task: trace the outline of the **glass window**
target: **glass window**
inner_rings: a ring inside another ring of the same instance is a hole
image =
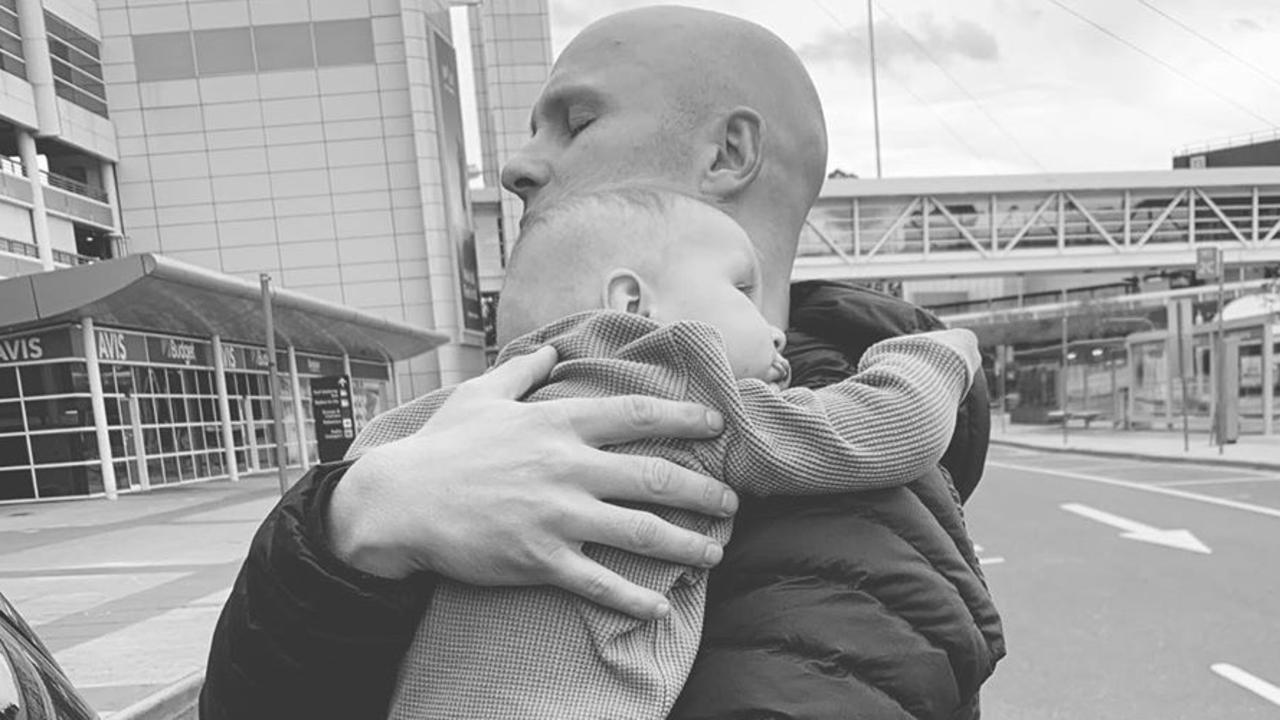
[[[30,464],[29,453],[25,436],[12,436],[0,437],[0,467],[9,467],[22,466]]]
[[[176,446],[178,451],[190,451],[192,448],[191,433],[190,428],[184,427],[179,427],[174,429]]]
[[[70,466],[53,468],[36,468],[35,474],[38,493],[41,498],[61,497],[79,495],[87,495],[93,492],[93,483],[90,476],[93,470],[88,466]],[[101,483],[99,478],[97,485],[100,489]]]
[[[222,453],[208,453],[206,457],[208,464],[210,477],[217,476],[226,474],[226,470],[224,466],[224,458]]]
[[[201,405],[198,399],[192,397],[188,397],[185,402],[186,404],[187,415],[191,422],[199,422],[203,419],[207,420],[213,418],[202,418],[201,411]]]
[[[87,373],[83,362],[64,362],[39,365],[22,366],[20,373],[24,396],[29,398],[34,396],[85,393],[89,392]]]
[[[317,62],[321,66],[373,63],[375,59],[371,20],[367,19],[324,21],[314,23],[314,31]]]
[[[183,480],[191,480],[197,478],[194,459],[192,455],[180,455],[178,459],[181,476]]]
[[[177,451],[175,441],[174,432],[172,428],[159,428],[161,453],[172,453]]]
[[[140,392],[146,394],[162,394],[166,392],[164,380],[164,372],[151,368],[141,369],[140,367],[139,372],[142,373]]]
[[[95,39],[46,11],[45,16],[49,51],[57,95],[105,117],[107,113],[99,44]]]
[[[163,467],[163,463],[161,459],[157,457],[148,457],[147,464],[149,481],[154,484],[164,484],[165,482]]]
[[[137,78],[140,82],[192,78],[196,77],[195,62],[190,32],[174,32],[131,36],[132,40]]]
[[[108,365],[101,365],[99,373],[104,394],[115,394],[117,391],[112,366]]]
[[[113,430],[108,433],[112,457],[115,458],[125,457],[129,454],[126,450],[123,431],[117,430]]]
[[[200,76],[252,73],[254,69],[254,59],[250,29],[246,27],[194,31],[194,37],[197,71]]]
[[[173,422],[180,423],[188,422],[186,410],[185,401],[180,398],[171,398],[168,402],[172,414]]]
[[[18,397],[17,370],[12,367],[0,367],[0,400]]]
[[[214,386],[211,372],[197,372],[197,386],[198,394],[206,396],[212,396],[216,395],[216,389]]]
[[[113,426],[117,426],[122,424],[121,404],[127,404],[128,401],[119,399],[114,397],[106,397],[104,400],[104,406],[108,425]]]
[[[167,398],[158,398],[155,400],[156,410],[156,423],[163,425],[171,424],[173,420],[170,403]]]
[[[145,425],[156,424],[157,420],[157,415],[155,407],[155,401],[151,398],[144,397],[138,399],[140,416],[141,423]]]
[[[73,462],[78,461],[97,459],[98,455],[96,437],[93,432],[60,432],[62,433],[38,434],[30,435],[31,450],[34,464]]]
[[[29,429],[33,431],[45,429],[60,428],[94,427],[91,398],[81,396],[30,400],[25,401]],[[114,400],[109,401],[114,405]]]
[[[0,500],[11,500],[30,499],[35,497],[30,469],[12,470],[0,469]]]
[[[18,433],[25,432],[25,427],[23,422],[22,407],[22,401],[0,401],[0,434],[7,433]]]
[[[202,453],[196,455],[192,458],[195,464],[195,478],[206,478],[211,476],[209,467],[206,455]]]
[[[149,456],[160,454],[160,437],[158,429],[148,428],[144,430],[144,443],[146,454]]]
[[[253,28],[254,41],[259,71],[267,71],[315,67],[315,57],[313,49],[311,28],[309,23],[283,24],[258,26]]]
[[[176,456],[167,456],[162,459],[162,464],[164,468],[165,483],[175,483],[181,481],[181,476],[178,467],[178,462]]]
[[[169,369],[165,371],[167,378],[168,392],[173,395],[180,395],[184,393],[183,380],[183,375],[182,371],[175,369]]]
[[[117,390],[120,394],[132,394],[135,390],[133,368],[126,366],[116,366],[115,374]]]

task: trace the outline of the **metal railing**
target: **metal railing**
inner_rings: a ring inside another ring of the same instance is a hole
[[[911,278],[1190,266],[1198,245],[1217,245],[1226,249],[1228,263],[1280,262],[1280,170],[1256,168],[1233,172],[1221,170],[1046,176],[835,181],[829,184],[809,215],[798,246],[796,277]]]
[[[62,175],[44,170],[40,170],[42,185],[85,197],[104,204],[110,201],[106,190]],[[26,174],[22,162],[13,158],[5,156],[0,156],[0,172],[26,179]]]
[[[37,245],[9,238],[0,237],[0,252],[34,258],[39,258],[39,249]],[[98,261],[98,258],[90,257],[64,251],[54,248],[52,252],[55,263],[68,266],[75,266],[88,264]]]
[[[1173,154],[1180,157],[1243,146],[1280,139],[1280,128],[1275,128],[1268,130],[1216,138],[1199,143],[1188,145],[1174,151]]]

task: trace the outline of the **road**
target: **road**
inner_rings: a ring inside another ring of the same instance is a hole
[[[967,518],[1005,624],[1009,653],[984,691],[984,719],[1244,720],[1280,718],[1280,474],[1223,467],[1115,459],[994,447],[984,480],[967,506]]]

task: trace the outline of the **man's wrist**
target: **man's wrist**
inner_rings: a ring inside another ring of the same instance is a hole
[[[329,495],[327,504],[323,511],[327,549],[334,558],[352,570],[384,580],[403,580],[414,572],[403,553],[385,544],[385,537],[372,531],[378,528],[377,508],[369,503],[368,494],[371,475],[377,472],[377,454],[370,453],[355,461],[335,483]]]

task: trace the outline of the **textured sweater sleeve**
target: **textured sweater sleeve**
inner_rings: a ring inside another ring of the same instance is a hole
[[[929,336],[902,336],[877,343],[863,355],[857,374],[831,386],[816,391],[800,388],[777,392],[758,380],[741,380],[742,420],[734,425],[724,460],[724,480],[734,488],[755,495],[806,495],[877,489],[907,484],[938,463],[954,430],[957,405],[969,386],[972,370],[959,352]]]

